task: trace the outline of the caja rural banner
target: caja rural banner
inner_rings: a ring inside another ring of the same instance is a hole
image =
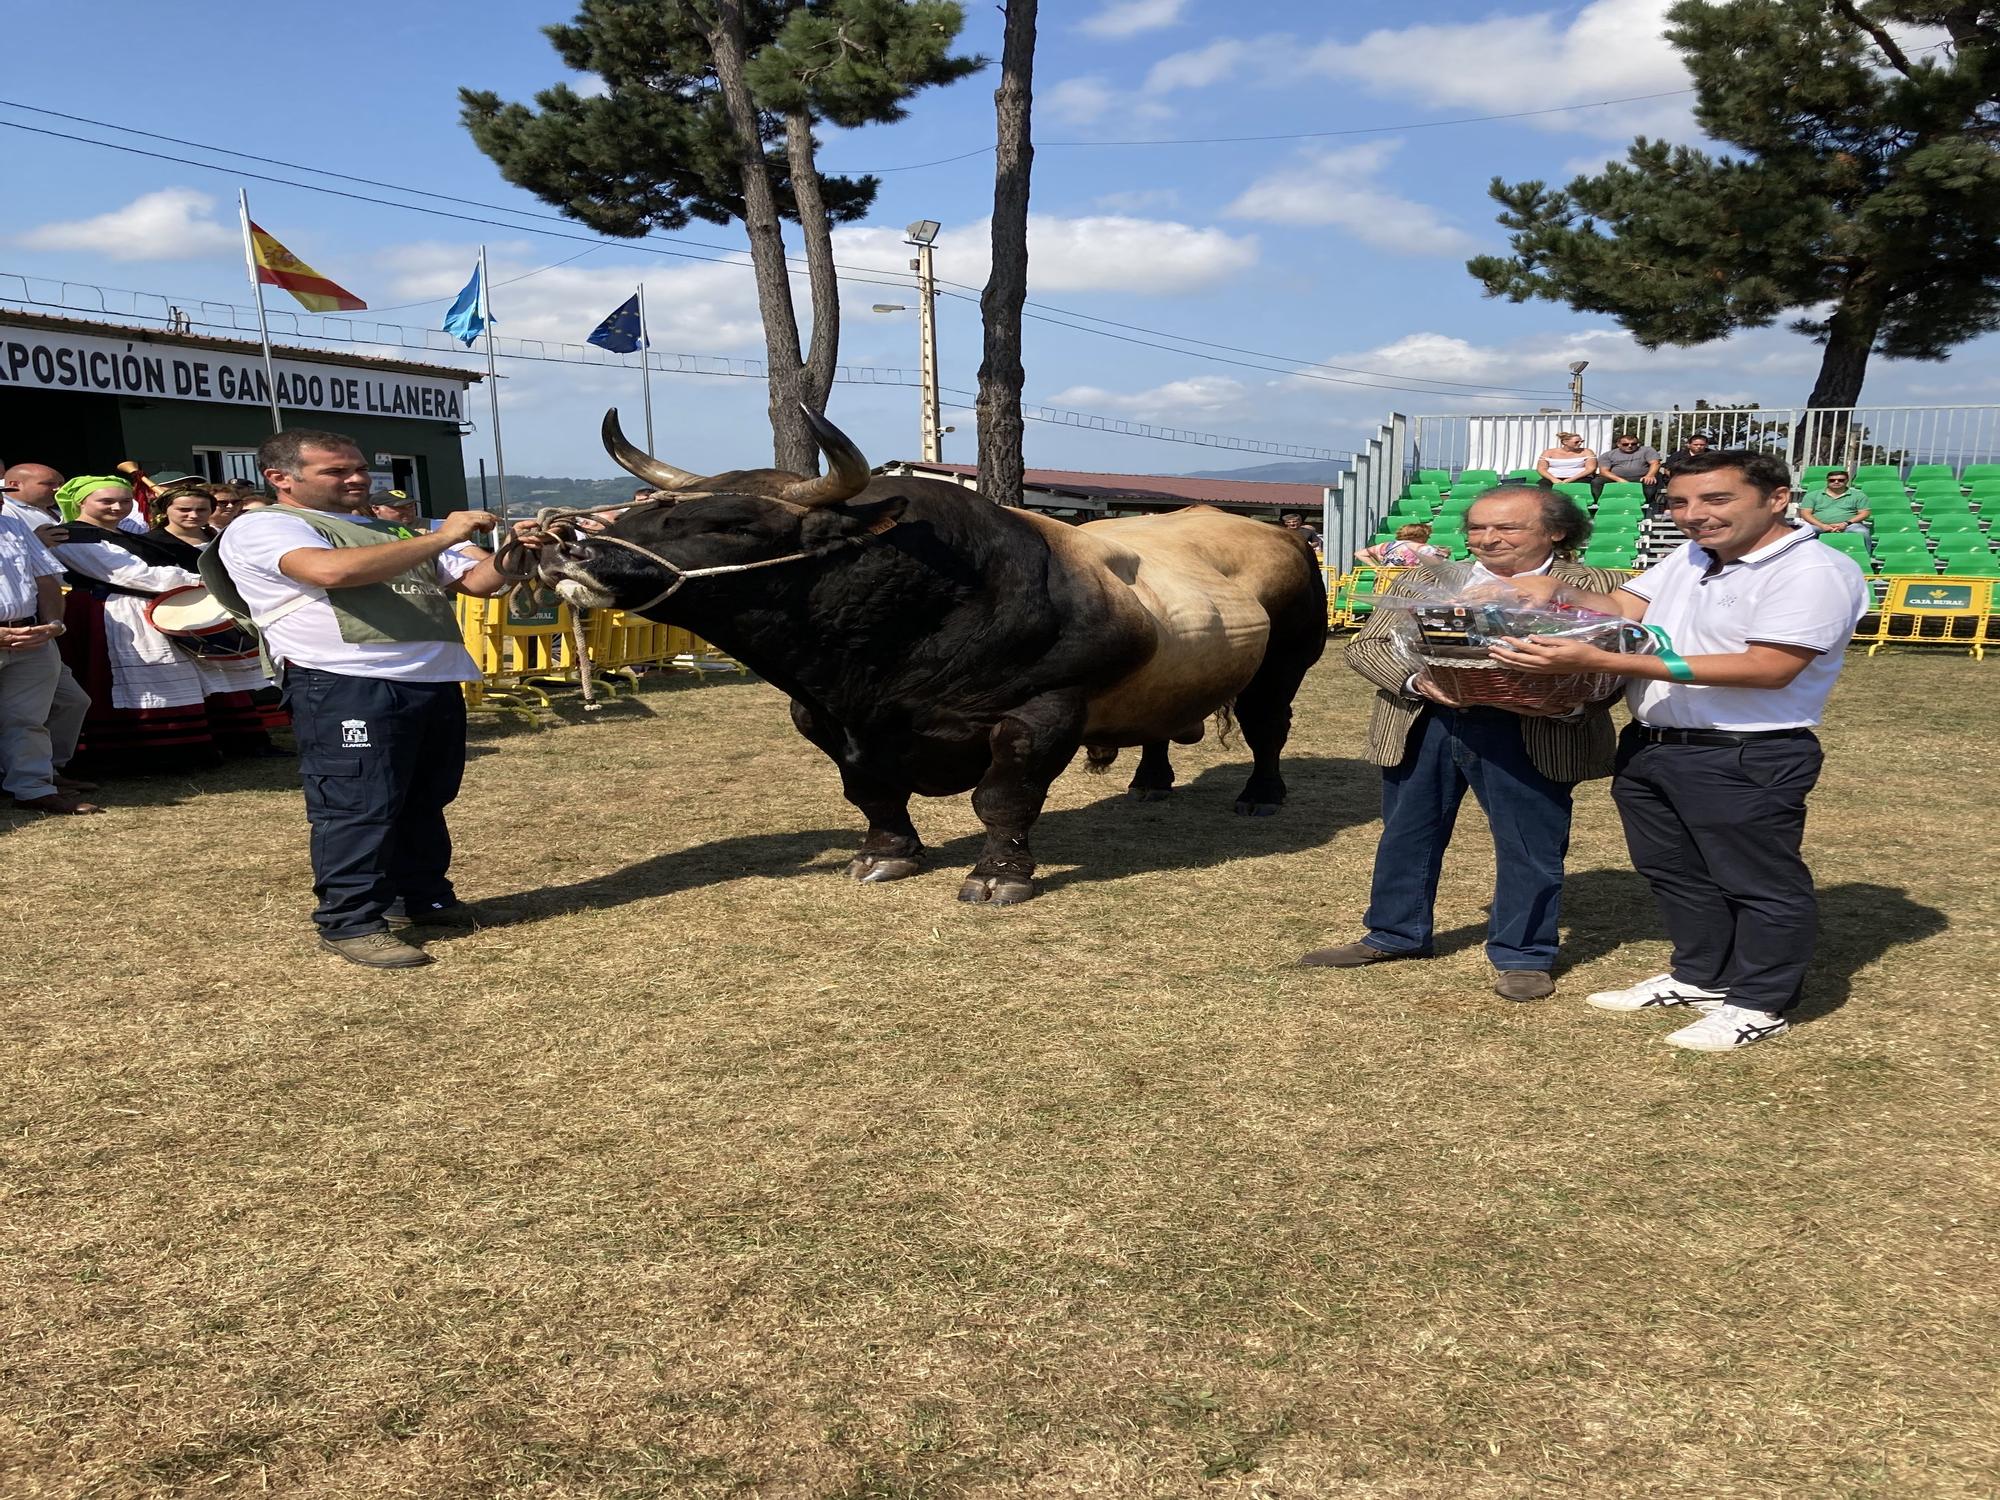
[[[199,349],[135,339],[127,340],[0,325],[0,389],[30,388],[260,406],[269,404],[270,393],[260,353]],[[459,423],[465,420],[467,383],[444,378],[280,358],[275,360],[279,405],[299,410]]]

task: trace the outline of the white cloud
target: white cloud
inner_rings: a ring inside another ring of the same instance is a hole
[[[1110,113],[1117,104],[1121,95],[1099,76],[1081,76],[1062,81],[1037,97],[1035,103],[1037,113],[1070,124],[1090,124]]]
[[[1235,74],[1251,54],[1249,45],[1237,39],[1221,38],[1201,48],[1172,55],[1159,61],[1149,71],[1143,87],[1148,93],[1160,93],[1180,89],[1196,89],[1208,87]]]
[[[1098,291],[1176,295],[1227,281],[1257,263],[1257,238],[1173,221],[1109,214],[1074,217],[1031,215],[1029,223],[1029,284],[1036,293]],[[990,265],[990,220],[981,221],[947,228],[937,240],[936,271],[942,280],[982,287]],[[845,265],[876,268],[907,278],[908,251],[899,232],[885,227],[835,230],[836,259]]]
[[[1109,0],[1098,13],[1079,23],[1077,29],[1087,34],[1108,39],[1121,39],[1178,24],[1189,0]]]
[[[1456,24],[1422,24],[1374,31],[1355,42],[1329,40],[1303,55],[1304,70],[1357,84],[1376,94],[1416,96],[1432,104],[1467,107],[1496,114],[1689,89],[1692,85],[1679,55],[1664,38],[1666,0],[1593,0],[1575,12],[1549,10]],[[1685,140],[1697,135],[1690,116],[1691,96],[1533,117],[1528,122],[1540,128],[1626,139],[1641,133]]]
[[[1399,196],[1378,184],[1377,178],[1401,144],[1396,141],[1379,141],[1348,147],[1307,149],[1300,164],[1269,173],[1252,184],[1224,210],[1226,216],[1292,225],[1336,227],[1364,243],[1405,253],[1454,257],[1466,255],[1478,245],[1472,236],[1445,221],[1434,208]]]
[[[1045,398],[1045,404],[1101,413],[1127,415],[1146,422],[1174,424],[1193,420],[1219,420],[1247,412],[1251,393],[1239,380],[1221,376],[1198,376],[1170,382],[1145,391],[1123,393],[1092,385],[1072,385]]]
[[[123,207],[93,218],[46,224],[13,236],[13,244],[28,250],[89,252],[120,262],[192,260],[241,252],[241,228],[206,217],[218,206],[215,197],[192,188],[167,188],[144,194]]]

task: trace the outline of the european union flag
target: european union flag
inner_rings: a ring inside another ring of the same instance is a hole
[[[613,352],[626,353],[640,349],[646,341],[642,338],[638,296],[636,292],[632,297],[606,317],[588,337],[587,342]]]
[[[491,320],[488,314],[480,265],[476,264],[471,278],[455,299],[444,318],[443,329],[470,346],[486,328]]]

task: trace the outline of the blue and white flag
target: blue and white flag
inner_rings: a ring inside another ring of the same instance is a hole
[[[444,317],[443,329],[470,346],[492,321],[488,312],[480,264],[475,264],[471,278],[457,296]]]
[[[587,338],[588,343],[616,353],[634,352],[647,342],[642,335],[638,296],[636,292],[632,297],[607,316]]]

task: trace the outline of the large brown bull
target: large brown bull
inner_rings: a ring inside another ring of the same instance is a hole
[[[830,472],[814,480],[767,469],[697,477],[630,448],[610,412],[604,423],[607,447],[626,469],[662,489],[599,532],[555,524],[556,542],[539,551],[540,576],[575,607],[621,607],[694,630],[788,693],[797,729],[838,764],[845,794],[869,825],[849,874],[863,882],[902,878],[920,870],[924,848],[908,814],[910,796],[971,793],[988,838],[959,898],[1005,905],[1035,893],[1028,837],[1052,783],[1082,746],[1100,767],[1125,746],[1143,746],[1133,795],[1164,795],[1174,781],[1166,743],[1198,741],[1207,717],[1230,707],[1255,760],[1236,811],[1273,814],[1286,795],[1279,767],[1297,687],[1325,645],[1325,597],[1317,560],[1301,538],[1281,528],[1205,508],[1072,527],[932,479],[876,477],[838,428],[811,417]]]

